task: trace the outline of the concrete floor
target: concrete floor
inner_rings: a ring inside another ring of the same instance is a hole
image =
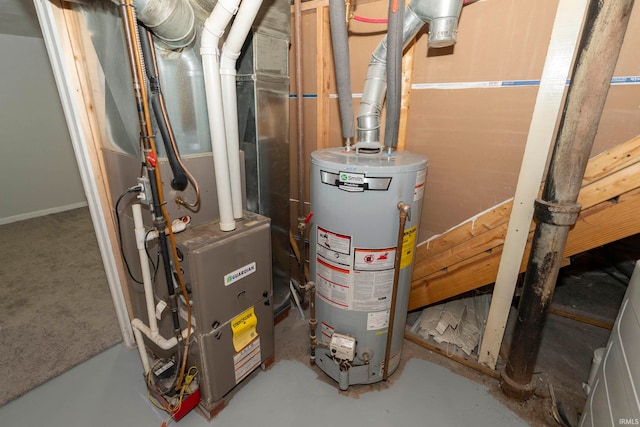
[[[333,424],[359,426],[409,426],[413,425],[452,426],[523,426],[532,424],[530,420],[526,422],[504,404],[491,385],[469,379],[469,375],[455,373],[448,368],[416,356],[421,351],[406,341],[403,363],[387,384],[353,387],[349,393],[339,393],[335,385],[320,372],[302,361],[306,346],[303,336],[307,325],[293,313],[276,327],[277,361],[268,371],[256,373],[245,382],[218,416],[210,423],[194,411],[178,422],[181,427],[210,426],[324,426]],[[123,426],[160,426],[167,414],[152,406],[148,399],[137,351],[116,346],[82,364],[0,408],[1,425],[9,427],[28,427],[43,425],[50,427]]]

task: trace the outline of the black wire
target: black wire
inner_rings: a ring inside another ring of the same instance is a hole
[[[132,193],[136,193],[142,190],[138,187],[131,187],[126,190],[120,195],[115,204],[114,211],[116,218],[118,231],[119,243],[120,252],[128,273],[133,281],[139,284],[143,284],[143,282],[134,277],[132,273],[125,254],[123,247],[123,243],[121,225],[118,207],[121,201],[127,194]]]
[[[154,273],[153,276],[153,280],[155,283],[156,276],[159,266],[159,260],[160,252],[161,251],[157,250],[156,255],[156,260],[155,264],[149,252],[147,236],[153,231],[149,229],[145,235],[145,237],[144,248],[148,258],[152,265]]]

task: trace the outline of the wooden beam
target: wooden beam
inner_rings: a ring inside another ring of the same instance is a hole
[[[581,314],[571,312],[564,309],[557,308],[553,306],[549,308],[549,313],[559,316],[567,318],[598,327],[605,329],[612,330],[614,326],[614,324],[597,319],[581,315]]]
[[[410,104],[411,88],[415,48],[417,42],[415,37],[413,38],[405,50],[402,60],[402,87],[400,113],[399,126],[398,143],[397,148],[400,150],[404,150],[406,146],[406,141],[408,118]],[[405,0],[405,6],[408,6],[410,0]]]
[[[481,373],[489,376],[495,379],[499,379],[499,373],[476,362],[476,361],[467,359],[463,357],[457,356],[437,346],[415,334],[409,332],[405,332],[405,339],[431,351],[455,361],[465,366],[473,369]]]
[[[588,164],[584,174],[583,185],[614,173],[636,162],[640,159],[640,135],[622,144],[619,144],[591,159]]]
[[[566,258],[629,236],[640,233],[640,222],[637,218],[637,213],[640,208],[640,187],[621,195],[617,198],[605,201],[582,211],[576,223],[569,234],[564,254]],[[502,251],[502,246],[488,252],[484,252],[457,264],[445,272],[440,272],[412,282],[409,305],[409,310],[413,310],[460,294],[494,282]],[[524,272],[528,255],[532,233],[530,233],[525,253],[519,268],[519,272]]]

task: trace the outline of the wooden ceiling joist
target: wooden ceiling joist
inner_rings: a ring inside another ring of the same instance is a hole
[[[497,272],[512,205],[512,200],[508,200],[459,225],[441,235],[435,236],[417,248],[409,306],[410,311],[495,282]],[[640,222],[637,218],[637,210],[640,206],[640,137],[636,137],[591,159],[587,167],[578,201],[582,204],[582,211],[575,226],[570,231],[564,256],[568,257],[640,232]],[[531,223],[529,240],[520,271],[524,271],[535,224]]]

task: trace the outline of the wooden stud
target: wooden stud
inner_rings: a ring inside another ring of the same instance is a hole
[[[68,3],[58,0],[49,1],[39,0],[34,2],[38,14],[64,111],[92,218],[106,274],[124,341],[127,346],[133,348],[135,344],[129,320],[131,316],[131,301],[126,288],[121,285],[126,282],[126,274],[120,257],[116,256],[119,252],[116,230],[112,215],[110,194],[101,154],[102,143],[95,102],[93,97],[95,88],[90,84],[88,63],[92,61],[86,57],[82,45],[82,32],[77,13],[73,11]]]
[[[402,59],[402,86],[401,101],[399,125],[398,144],[397,146],[398,150],[404,150],[406,146],[406,142],[408,118],[410,104],[411,88],[415,48],[416,44],[416,38],[413,38],[406,50]],[[404,5],[409,3],[407,0]]]

